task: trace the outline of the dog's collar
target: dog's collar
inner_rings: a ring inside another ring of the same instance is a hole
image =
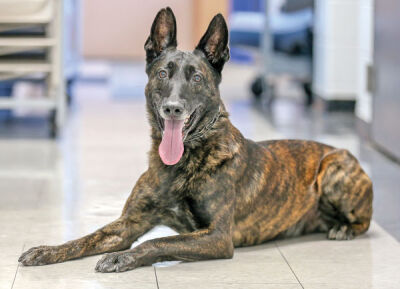
[[[202,138],[206,132],[212,129],[214,125],[222,114],[221,110],[221,106],[219,104],[218,111],[212,120],[199,131],[195,133],[192,135],[191,136],[189,140],[194,140]]]

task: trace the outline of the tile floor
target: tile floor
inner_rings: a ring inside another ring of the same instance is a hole
[[[143,88],[144,78],[140,66],[111,66],[107,82],[84,82],[76,84],[75,99],[67,126],[61,138],[57,142],[44,138],[46,126],[44,120],[37,120],[27,128],[28,119],[0,123],[0,253],[0,288],[211,288],[328,289],[400,288],[400,244],[395,238],[399,223],[400,203],[392,190],[400,169],[360,142],[355,135],[351,117],[347,115],[326,116],[302,109],[296,96],[280,99],[269,113],[260,110],[251,103],[245,83],[251,79],[254,71],[232,65],[227,67],[221,89],[233,122],[246,136],[256,140],[287,137],[312,138],[349,149],[360,158],[367,171],[372,174],[375,184],[375,220],[367,234],[350,242],[329,241],[319,234],[272,242],[260,246],[236,249],[234,259],[188,263],[169,262],[118,274],[94,273],[94,267],[100,256],[91,257],[64,263],[39,267],[24,267],[18,265],[17,259],[21,252],[32,246],[44,244],[57,244],[88,233],[113,220],[118,216],[133,184],[146,167],[146,153],[150,142],[148,125],[145,119]],[[164,227],[158,227],[140,240],[175,233]],[[391,232],[385,231],[380,224]]]

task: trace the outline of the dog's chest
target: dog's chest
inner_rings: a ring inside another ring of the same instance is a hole
[[[210,218],[208,212],[203,208],[201,204],[190,198],[186,198],[183,200],[178,201],[170,205],[167,210],[168,214],[171,218],[167,222],[173,222],[173,224],[168,224],[172,226],[179,227],[183,226],[185,228],[184,231],[192,231],[203,228],[209,226]]]
[[[172,219],[178,223],[183,224],[192,231],[198,229],[205,228],[210,225],[211,219],[209,208],[209,200],[202,195],[202,188],[204,185],[204,172],[198,169],[194,170],[190,170],[186,166],[185,170],[178,171],[170,171],[168,174],[164,175],[164,179],[168,181],[164,185],[165,190],[160,197],[165,200],[164,205],[167,209],[168,215],[173,216]]]

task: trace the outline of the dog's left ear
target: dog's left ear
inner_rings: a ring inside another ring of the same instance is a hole
[[[147,39],[144,46],[146,53],[146,59],[148,65],[156,58],[167,48],[172,47],[177,48],[176,29],[176,20],[170,6],[159,11],[154,20],[152,25],[150,35]]]
[[[227,25],[224,18],[221,14],[216,14],[209,25],[207,30],[196,47],[196,50],[202,51],[209,62],[216,70],[217,72],[221,73],[224,65],[230,58],[229,54],[228,39],[228,30]]]

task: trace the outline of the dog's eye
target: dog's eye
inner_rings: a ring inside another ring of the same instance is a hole
[[[200,82],[202,80],[202,76],[198,74],[195,74],[193,77],[193,81],[198,82]]]
[[[166,78],[168,74],[167,75],[167,71],[163,70],[160,70],[158,74],[160,79]]]

